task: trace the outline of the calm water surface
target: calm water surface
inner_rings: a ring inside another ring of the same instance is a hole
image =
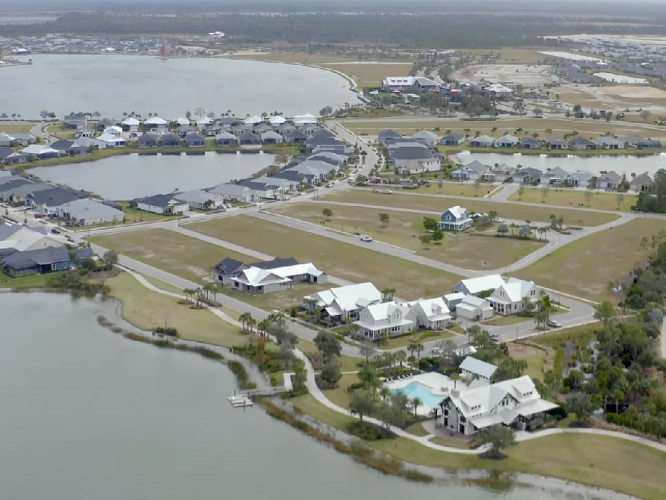
[[[457,162],[466,164],[476,160],[488,165],[493,165],[497,163],[512,166],[532,167],[544,171],[549,168],[560,167],[568,172],[573,172],[579,170],[586,170],[594,174],[598,174],[602,171],[612,171],[629,176],[633,173],[638,174],[646,172],[653,174],[658,170],[666,167],[666,154],[660,153],[648,156],[633,156],[629,155],[615,156],[576,156],[572,155],[560,157],[542,155],[483,153],[473,153],[465,152],[457,155]]]
[[[207,151],[204,155],[141,155],[135,154],[116,156],[92,162],[33,168],[29,172],[45,180],[71,186],[76,189],[84,189],[95,193],[106,199],[125,200],[161,193],[168,193],[176,190],[186,190],[207,188],[230,180],[246,178],[272,164],[274,155],[261,152],[254,154],[223,154]]]
[[[5,68],[0,73],[0,109],[7,114],[19,113],[25,118],[39,119],[40,110],[50,110],[60,117],[71,112],[98,112],[107,117],[122,118],[122,113],[135,111],[146,118],[149,112],[174,119],[198,107],[218,114],[231,110],[239,116],[279,110],[287,115],[310,113],[317,115],[324,106],[342,107],[346,102],[354,104],[359,102],[344,78],[329,71],[302,66],[220,58],[164,59],[152,56],[112,55],[36,55],[21,56],[21,60],[33,59],[33,65]]]
[[[0,293],[1,338],[0,361],[0,481],[2,498],[40,500],[94,499],[99,500],[208,500],[229,499],[326,500],[357,499],[372,500],[432,498],[463,500],[500,500],[615,499],[616,495],[553,481],[537,479],[537,485],[555,490],[513,488],[499,493],[474,486],[446,485],[423,485],[381,475],[354,462],[264,414],[258,407],[245,411],[232,409],[225,399],[235,389],[235,381],[224,366],[189,353],[166,351],[125,339],[97,325],[96,314],[113,315],[114,302],[73,301],[68,295]]]

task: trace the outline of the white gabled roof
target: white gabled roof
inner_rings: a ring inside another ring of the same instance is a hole
[[[494,290],[505,284],[505,282],[501,275],[496,274],[494,275],[489,275],[462,280],[460,283],[467,289],[468,293],[473,294],[479,293],[488,290]]]
[[[187,118],[180,117],[173,121],[176,123],[181,126],[186,125],[190,125],[190,120]]]
[[[483,309],[487,309],[491,307],[489,302],[487,300],[477,297],[473,295],[466,295],[460,303],[455,307],[459,308],[462,306],[464,309],[471,310],[478,308]]]
[[[237,278],[232,278],[232,280],[237,280],[252,286],[270,283],[286,283],[292,281],[291,277],[294,276],[307,274],[318,277],[324,274],[311,263],[305,264],[299,264],[271,269],[263,269],[252,266],[242,271]]]
[[[494,143],[496,139],[492,137],[487,135],[482,135],[471,139],[471,142],[473,142]]]
[[[455,207],[450,207],[447,211],[452,213],[456,219],[460,219],[461,218],[465,215],[466,209],[462,207],[458,206],[453,206]]]
[[[474,374],[476,374],[488,379],[492,377],[497,368],[496,366],[477,359],[468,355],[463,361],[460,367],[461,370],[465,370]]]
[[[130,117],[121,122],[122,125],[133,126],[138,126],[140,123],[141,122],[137,119]]]
[[[123,138],[111,133],[106,133],[102,135],[97,139],[100,141],[108,143],[114,143],[120,141],[125,141]]]
[[[269,123],[273,125],[280,125],[286,122],[286,119],[282,116],[273,116],[269,118]]]
[[[329,306],[336,303],[339,308],[345,311],[354,310],[367,305],[373,302],[379,302],[381,299],[381,293],[371,282],[363,283],[334,288],[328,290],[322,291],[307,297],[318,301],[319,306]]]
[[[0,140],[7,141],[14,141],[15,139],[14,137],[9,135],[5,133],[0,133]]]
[[[246,125],[254,125],[262,122],[263,121],[261,117],[257,116],[252,116],[247,118],[246,118],[243,123]]]
[[[153,125],[166,125],[167,121],[159,117],[155,116],[153,116],[145,121],[146,124]]]

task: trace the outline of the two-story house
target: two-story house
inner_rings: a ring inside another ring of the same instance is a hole
[[[442,230],[462,231],[472,226],[473,221],[468,212],[465,208],[459,206],[455,206],[450,208],[442,214],[439,225]]]
[[[418,328],[429,330],[437,330],[442,329],[450,325],[451,319],[450,311],[443,298],[439,297],[431,299],[422,299],[402,304],[408,307],[415,317]]]
[[[540,299],[540,292],[536,285],[531,281],[527,281],[514,278],[510,278],[507,282],[496,289],[487,299],[496,314],[505,315],[516,314],[526,310],[528,302],[535,303]]]
[[[385,332],[389,337],[408,333],[417,327],[416,316],[408,305],[394,302],[386,302],[384,303],[374,304],[366,307],[360,312],[359,319],[360,320],[353,322],[360,327],[359,334],[365,338],[372,340],[379,340]]]
[[[382,294],[371,282],[363,283],[339,287],[321,291],[303,298],[302,305],[306,311],[313,311],[316,309],[320,309],[321,318],[331,323],[339,323],[348,319],[354,320],[359,318],[360,311],[370,305],[381,302]]]

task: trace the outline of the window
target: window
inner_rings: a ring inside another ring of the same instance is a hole
[[[51,266],[51,270],[54,271],[58,270],[57,269],[57,266],[54,262]]]

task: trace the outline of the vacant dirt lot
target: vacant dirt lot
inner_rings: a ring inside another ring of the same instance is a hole
[[[468,66],[453,73],[452,77],[459,81],[472,80],[478,81],[483,78],[495,82],[513,82],[525,86],[542,86],[543,84],[551,82],[550,74],[551,66],[547,65],[505,64],[479,64]]]
[[[391,76],[395,77],[404,76],[408,76],[412,67],[412,63],[380,64],[345,64],[332,63],[328,64],[321,64],[319,65],[345,74],[351,77],[361,85],[379,85],[387,77]]]

